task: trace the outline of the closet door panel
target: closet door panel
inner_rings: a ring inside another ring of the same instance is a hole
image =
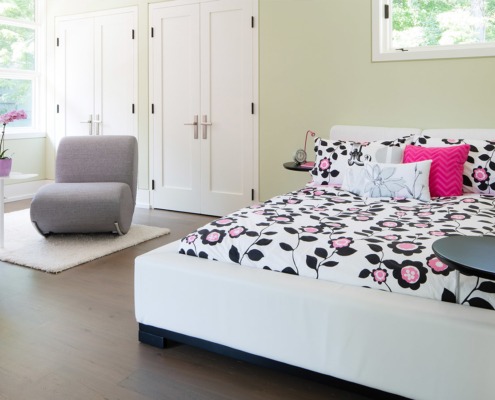
[[[251,105],[253,97],[251,5],[251,1],[239,0],[223,0],[201,4],[201,114],[207,116],[212,125],[208,127],[207,139],[202,139],[202,165],[201,169],[202,185],[202,213],[216,215],[224,214],[250,204],[253,185],[253,117],[251,113]]]
[[[133,39],[133,29],[136,36],[135,23],[135,13],[122,13],[114,15],[103,16],[95,18],[95,81],[97,90],[95,96],[95,115],[100,117],[100,123],[95,124],[95,128],[99,130],[94,134],[115,135],[132,135],[137,136],[137,80],[137,66],[136,47],[137,39]]]
[[[154,38],[151,39],[153,84],[151,88],[154,107],[153,123],[154,139],[154,174],[155,180],[154,203],[155,208],[173,209],[179,211],[200,212],[200,149],[199,126],[192,125],[199,114],[199,5],[189,5],[180,7],[173,7],[156,10],[152,13],[152,25],[154,29]]]
[[[55,79],[56,89],[56,101],[58,105],[58,117],[56,123],[57,139],[66,136],[90,134],[91,125],[89,121],[94,110],[94,94],[95,90],[94,75],[94,26],[93,19],[77,19],[57,23],[57,32],[58,45],[56,49],[56,75]]]

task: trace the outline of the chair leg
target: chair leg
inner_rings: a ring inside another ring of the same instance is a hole
[[[114,224],[117,232],[119,236],[123,236],[124,235],[121,230],[119,226],[118,222],[115,222]]]

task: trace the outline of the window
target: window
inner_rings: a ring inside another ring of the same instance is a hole
[[[373,0],[373,61],[382,61],[416,59],[472,57],[495,56],[495,0]]]
[[[0,114],[16,109],[24,109],[29,117],[25,120],[19,120],[9,124],[9,133],[16,133],[39,130],[41,117],[39,106],[41,64],[40,59],[42,54],[39,50],[42,40],[41,18],[42,0],[1,0],[0,5]]]

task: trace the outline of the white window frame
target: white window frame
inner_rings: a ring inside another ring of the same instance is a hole
[[[46,92],[45,78],[46,50],[46,5],[45,0],[35,0],[35,23],[18,20],[14,20],[0,16],[0,23],[10,23],[8,24],[34,29],[35,33],[35,67],[34,71],[30,71],[7,69],[0,69],[0,77],[8,79],[22,79],[32,81],[32,106],[33,114],[31,117],[32,126],[20,127],[13,127],[9,126],[5,135],[5,139],[16,139],[42,137],[46,136],[45,130],[46,118],[46,108],[43,99]]]
[[[372,0],[372,61],[376,62],[385,61],[395,61],[452,58],[481,57],[486,57],[495,56],[495,42],[480,44],[459,45],[445,46],[435,46],[408,48],[403,50],[391,48],[392,27],[391,18],[385,19],[385,6],[387,5],[391,8],[391,0]]]

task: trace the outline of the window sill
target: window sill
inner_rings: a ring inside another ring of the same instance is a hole
[[[43,138],[47,137],[46,132],[20,132],[18,133],[6,133],[5,136],[5,140],[11,140],[26,139]]]

